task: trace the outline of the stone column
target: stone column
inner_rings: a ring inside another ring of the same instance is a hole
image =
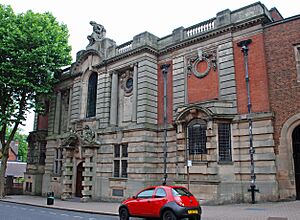
[[[110,125],[115,126],[117,125],[117,116],[118,108],[118,74],[115,70],[112,74],[111,94],[111,98],[110,115]]]
[[[61,121],[60,123],[61,113],[61,93],[59,90],[56,95],[56,98],[55,113],[54,130],[55,135],[60,133],[60,127]]]
[[[138,78],[138,63],[136,63],[134,64],[133,77],[133,97],[132,102],[133,106],[132,113],[132,121],[135,122],[137,121],[137,93],[138,89],[137,91],[138,82],[137,84]]]

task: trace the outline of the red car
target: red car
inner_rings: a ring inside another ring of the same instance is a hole
[[[156,218],[160,218],[164,220],[174,220],[184,218],[192,219],[197,220],[201,220],[201,208],[199,203],[193,195],[185,188],[181,186],[154,186],[143,189],[137,195],[122,202],[119,208],[119,212],[120,220],[127,220],[131,217]]]

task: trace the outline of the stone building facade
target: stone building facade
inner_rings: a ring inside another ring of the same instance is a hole
[[[256,183],[260,191],[256,196],[259,201],[284,199],[296,196],[296,186],[284,190],[285,181],[295,181],[295,176],[285,174],[290,167],[281,166],[282,170],[278,173],[278,166],[281,162],[280,148],[286,147],[277,145],[279,124],[276,120],[276,96],[271,79],[275,80],[272,74],[276,72],[276,60],[272,60],[272,48],[267,49],[266,42],[272,38],[273,29],[290,21],[283,20],[277,9],[268,10],[262,3],[256,3],[234,11],[226,10],[219,12],[216,17],[187,28],[179,27],[166,37],[159,38],[148,32],[138,34],[130,41],[120,45],[105,36],[107,30],[101,25],[91,21],[93,32],[88,38],[89,43],[86,49],[78,52],[76,62],[59,74],[59,82],[55,88],[55,99],[50,100],[48,118],[37,118],[36,130],[31,133],[31,142],[32,154],[39,158],[45,155],[43,162],[37,159],[28,164],[25,181],[29,186],[27,194],[44,194],[51,190],[64,200],[76,196],[84,200],[121,200],[136,193],[138,189],[155,184],[161,184],[164,178],[164,141],[166,137],[167,153],[167,184],[179,184],[187,186],[198,199],[203,199],[211,203],[217,203],[249,201],[250,169],[249,144],[249,116],[252,122]],[[246,39],[253,39],[249,49],[249,67],[252,114],[247,113],[247,92],[245,78],[244,57],[237,43]],[[163,71],[167,72],[164,82]]]

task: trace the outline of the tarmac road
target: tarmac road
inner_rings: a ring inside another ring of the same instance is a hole
[[[97,214],[88,213],[57,209],[47,208],[35,206],[19,204],[8,203],[0,201],[0,220],[74,220],[111,220],[115,220],[120,219],[116,216],[113,216]]]

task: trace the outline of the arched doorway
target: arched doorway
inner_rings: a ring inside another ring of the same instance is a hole
[[[80,162],[77,167],[76,185],[76,189],[75,196],[78,197],[82,197],[82,189],[83,191],[82,180],[83,166],[83,162]]]
[[[298,125],[294,130],[292,134],[293,152],[294,163],[295,175],[296,193],[296,199],[299,200],[300,200],[300,125]]]

